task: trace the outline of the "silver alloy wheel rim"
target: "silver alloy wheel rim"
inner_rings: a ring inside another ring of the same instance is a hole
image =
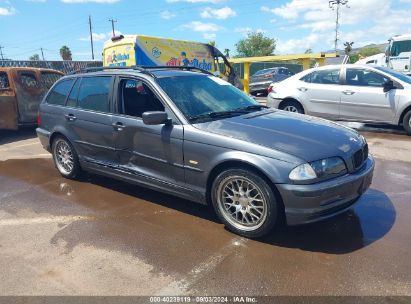
[[[217,195],[218,205],[221,213],[228,222],[236,228],[245,231],[252,231],[261,227],[264,223],[267,216],[267,203],[261,189],[252,181],[242,176],[232,176],[224,179],[217,188]]]
[[[69,175],[72,171],[74,167],[74,160],[73,153],[70,146],[69,145],[65,140],[60,139],[56,142],[55,149],[55,158],[57,167],[60,172],[65,175]]]
[[[408,124],[409,122],[409,126],[411,129],[411,116],[410,116],[409,120]]]
[[[297,113],[299,112],[297,108],[294,106],[291,105],[287,106],[283,109],[286,111]]]

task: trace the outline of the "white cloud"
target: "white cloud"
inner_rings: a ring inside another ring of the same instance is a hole
[[[91,3],[106,4],[110,4],[119,2],[121,0],[61,0],[61,2],[69,4],[76,4]]]
[[[200,32],[211,33],[217,32],[222,29],[221,27],[213,23],[205,23],[198,21],[194,21],[187,24],[182,25],[181,28],[184,29],[190,29],[196,32]]]
[[[266,31],[260,28],[256,29],[253,29],[249,27],[240,27],[234,29],[234,32],[241,33],[242,33],[244,37],[247,37],[248,34],[252,32],[263,33],[267,32]]]
[[[210,40],[214,40],[216,38],[216,34],[214,33],[204,33],[203,36],[204,39]]]
[[[112,36],[112,32],[111,31],[107,33],[93,33],[93,41],[96,42],[109,40]],[[90,35],[86,36],[88,37],[83,37],[78,40],[85,41],[90,41]],[[115,31],[116,36],[121,35],[121,32],[119,31]]]
[[[228,0],[166,0],[166,2],[171,3],[183,2],[192,3],[206,3],[217,4],[226,2]]]
[[[350,0],[348,6],[343,6],[339,9],[341,14],[340,21],[340,47],[344,41],[354,41],[355,45],[359,47],[370,42],[385,42],[391,35],[409,32],[411,27],[411,10],[403,6],[394,6],[394,2],[390,0]],[[284,4],[274,7],[263,6],[259,9],[263,12],[274,15],[279,19],[286,23],[289,28],[292,23],[293,28],[301,28],[309,31],[308,36],[300,39],[292,39],[278,42],[277,50],[281,52],[300,52],[307,48],[318,49],[317,45],[324,41],[329,49],[333,49],[336,12],[329,7],[328,1],[320,0],[291,0]],[[398,0],[403,3],[411,3],[411,0]],[[358,30],[352,30],[353,27],[358,28]]]
[[[200,15],[203,18],[210,18],[219,19],[221,20],[236,16],[237,14],[234,10],[227,6],[219,9],[213,9],[209,7],[204,8]]]
[[[166,11],[162,11],[160,14],[160,16],[163,20],[164,19],[168,20],[173,18],[176,17],[176,14],[167,10],[164,10]]]
[[[17,11],[16,10],[14,7],[0,7],[0,16],[10,16],[15,15]]]

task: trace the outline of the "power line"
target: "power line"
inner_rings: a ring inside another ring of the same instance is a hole
[[[336,53],[338,49],[339,33],[340,23],[339,24],[340,14],[340,6],[345,6],[348,8],[349,8],[348,4],[347,6],[348,0],[332,0],[330,1],[329,2],[329,6],[332,10],[336,10],[336,18],[335,37],[335,49]]]
[[[91,46],[92,56],[92,60],[94,60],[94,52],[93,39],[92,26],[91,15],[89,15],[89,22],[90,38]]]
[[[114,23],[118,22],[117,21],[116,19],[109,19],[109,20],[112,24],[112,29],[113,37],[115,37],[115,30]]]

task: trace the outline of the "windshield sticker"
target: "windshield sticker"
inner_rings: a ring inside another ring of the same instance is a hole
[[[222,79],[214,76],[209,76],[207,77],[220,85],[229,85],[231,84]]]

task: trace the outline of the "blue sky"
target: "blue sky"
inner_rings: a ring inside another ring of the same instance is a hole
[[[244,37],[248,31],[262,31],[266,35],[277,39],[277,54],[304,52],[308,47],[316,51],[325,51],[333,48],[335,13],[328,6],[328,0],[152,0],[148,1],[114,0],[0,0],[0,41],[5,57],[15,59],[26,59],[34,53],[40,54],[39,48],[44,48],[45,58],[51,60],[59,59],[58,49],[63,45],[68,45],[72,51],[74,60],[86,60],[91,58],[88,27],[88,15],[92,16],[96,56],[100,59],[104,40],[110,38],[111,29],[110,18],[117,19],[116,30],[125,34],[140,34],[206,42],[215,39],[220,50],[229,49],[235,55],[235,43]],[[343,7],[341,11],[341,44],[345,41],[354,41],[357,47],[370,43],[384,43],[391,35],[411,33],[411,0],[349,0],[349,8]]]

